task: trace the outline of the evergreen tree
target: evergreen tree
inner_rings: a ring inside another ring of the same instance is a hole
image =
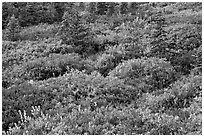
[[[57,21],[61,22],[62,20],[63,14],[64,16],[65,7],[65,3],[63,2],[55,2],[54,5],[54,7],[58,15],[57,17]]]
[[[95,14],[96,12],[96,7],[97,3],[95,2],[90,2],[88,5],[88,9],[86,10],[92,14]]]
[[[160,11],[156,13],[151,16],[149,20],[148,20],[151,25],[152,29],[152,30],[149,37],[150,38],[151,50],[151,56],[155,56],[163,58],[165,58],[169,59],[167,54],[169,53],[168,49],[168,45],[166,41],[167,41],[167,33],[164,29],[164,28],[166,25],[165,19],[164,16],[163,16],[161,11]]]
[[[107,16],[112,16],[115,12],[116,9],[115,8],[116,4],[114,2],[110,2],[108,5]]]
[[[111,16],[116,15],[116,16],[120,14],[120,7],[119,3],[114,2],[110,2],[109,4],[108,2],[108,8],[107,13],[106,11],[107,16]]]
[[[26,16],[28,17],[23,16],[26,18],[26,22],[30,25],[37,25],[37,21],[38,21],[36,14],[37,10],[38,11],[37,7],[37,3],[31,2],[33,3],[28,3],[26,6],[26,11],[27,15]]]
[[[27,3],[26,3],[25,7],[21,9],[19,17],[20,24],[23,28],[24,27],[32,25],[37,25],[39,23],[40,19],[40,17],[42,17],[43,16],[41,8],[42,9],[43,9],[42,6],[42,4],[41,3],[29,2]]]
[[[120,13],[122,14],[126,14],[128,11],[128,3],[126,2],[121,2],[120,7]]]
[[[58,34],[61,36],[62,42],[64,44],[66,44],[74,46],[75,51],[81,54],[85,51],[86,47],[87,49],[91,40],[92,42],[92,36],[90,33],[89,29],[84,22],[82,17],[79,12],[79,11],[75,5],[70,5],[66,12],[65,13],[63,17],[62,25],[61,26]]]
[[[97,9],[96,7],[97,3],[95,2],[89,2],[87,5],[86,10],[87,15],[86,13],[87,18],[86,16],[86,18],[87,22],[92,23],[94,23],[97,18],[97,13],[96,15]]]
[[[135,16],[136,12],[137,8],[138,10],[139,3],[137,2],[131,2],[129,6],[129,10],[133,16],[134,14]]]
[[[8,23],[10,18],[13,14],[16,15],[17,11],[17,10],[14,5],[13,2],[3,2],[2,5],[2,28],[5,29]]]
[[[19,24],[18,19],[16,19],[14,15],[12,15],[7,26],[6,31],[6,37],[8,40],[13,41],[17,40],[17,35],[20,30],[19,31],[20,27]]]
[[[116,2],[118,3],[115,3],[114,10],[115,10],[114,14],[117,16],[120,15],[120,3]]]
[[[79,9],[82,11],[84,11],[86,7],[84,2],[80,2],[79,5]]]
[[[108,9],[108,4],[105,2],[98,2],[97,5],[97,14],[100,15],[105,15]]]
[[[56,21],[58,21],[58,14],[55,8],[54,9],[54,4],[47,2],[46,3],[42,3],[41,5],[41,3],[35,6],[38,6],[35,8],[39,9],[35,12],[35,15],[37,19],[37,23],[47,23],[51,24],[55,22]]]

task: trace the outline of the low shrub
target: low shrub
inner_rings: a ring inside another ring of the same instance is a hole
[[[202,14],[201,12],[197,12],[190,10],[185,10],[172,14],[170,14],[165,17],[167,21],[168,24],[185,23],[194,24],[200,24],[201,26],[202,22]]]
[[[143,86],[149,88],[150,92],[151,91],[158,89],[161,89],[167,87],[173,82],[175,81],[176,76],[174,71],[173,68],[170,63],[165,61],[164,59],[152,58],[143,58],[139,59],[134,59],[126,61],[117,66],[116,68],[109,73],[110,76],[117,77],[117,78],[125,80],[126,83],[136,86]]]
[[[86,62],[81,59],[81,57],[76,54],[63,54],[65,55],[57,54],[52,54],[48,57],[43,57],[36,59],[32,61],[27,62],[19,66],[15,67],[11,73],[16,77],[23,78],[27,80],[33,79],[34,80],[42,80],[47,79],[52,77],[56,77],[65,73],[70,70],[67,68],[72,68],[80,70],[87,70],[91,69],[88,67],[90,67]]]
[[[13,43],[7,45],[7,43],[5,40],[3,43],[3,47],[7,48],[6,49],[4,53],[3,51],[2,57],[3,63],[3,67],[7,68],[8,66],[11,67],[14,65],[17,65],[22,64],[28,61],[33,60],[37,58],[44,57],[49,55],[49,52],[47,52],[47,47],[50,45],[52,45],[52,42],[48,44],[46,41],[39,42],[27,41],[20,41]],[[14,43],[14,47],[13,45]]]
[[[99,56],[97,61],[95,65],[96,70],[105,76],[107,76],[108,72],[114,68],[117,64],[116,65],[116,60],[114,56],[109,54],[101,54],[103,55]]]
[[[203,51],[194,50],[193,51],[185,52],[184,53],[174,57],[174,59],[172,59],[172,64],[174,67],[174,69],[178,72],[182,73],[183,75],[190,74],[191,70],[192,70],[197,67],[200,67],[201,65],[202,58],[201,57],[199,54],[201,53],[198,53]]]
[[[48,89],[35,87],[28,83],[24,83],[19,85],[14,85],[11,87],[7,89],[4,89],[3,87],[2,94],[2,105],[3,103],[2,112],[3,123],[2,126],[3,130],[8,130],[8,128],[13,126],[14,123],[18,123],[19,119],[20,121],[20,116],[18,112],[19,110],[22,111],[26,111],[29,116],[32,108],[32,106],[42,106],[43,110],[44,111],[54,107],[53,104],[52,100],[54,96],[54,95],[51,90]]]
[[[77,70],[70,70],[72,71],[60,77],[48,79],[48,80],[37,83],[38,86],[42,86],[53,87],[61,91],[59,92],[69,94],[66,92],[70,91],[69,95],[73,96],[77,101],[84,100],[88,100],[96,103],[102,101],[101,104],[103,101],[108,102],[113,104],[120,103],[131,102],[133,99],[138,97],[139,91],[135,88],[129,85],[124,84],[123,80],[118,79],[113,77],[103,77],[100,73],[96,72],[93,72],[89,75],[83,72],[81,72]]]
[[[80,71],[76,70],[71,70],[70,72],[62,76],[55,78],[51,78],[47,80],[41,81],[35,81],[25,82],[21,84],[17,85],[17,84],[10,87],[6,89],[3,89],[3,117],[5,121],[3,126],[5,131],[10,126],[12,126],[8,124],[18,123],[20,117],[18,113],[19,110],[23,111],[24,110],[30,115],[31,106],[41,106],[43,111],[47,111],[52,108],[59,102],[62,106],[70,106],[69,112],[72,112],[73,106],[80,106],[81,110],[87,109],[91,111],[94,111],[102,107],[106,107],[110,104],[122,104],[130,102],[138,97],[138,92],[134,87],[124,84],[123,81],[118,79],[109,77],[105,78],[98,73],[95,72],[90,75]]]
[[[185,125],[185,122],[182,122],[177,116],[173,116],[165,114],[158,114],[160,113],[153,114],[147,109],[144,110],[124,107],[120,110],[116,108],[102,108],[97,111],[91,111],[87,110],[83,111],[76,109],[70,113],[65,113],[66,108],[57,109],[56,115],[51,116],[51,115],[43,113],[39,107],[33,107],[32,112],[33,117],[28,117],[25,112],[22,116],[22,122],[21,122],[13,128],[11,128],[8,132],[4,132],[3,134],[12,135],[12,134],[25,135],[66,135],[71,134],[86,135],[132,135],[140,134],[145,135],[167,135],[188,134],[193,132],[192,126],[198,127],[196,121],[191,125]],[[201,132],[200,128],[194,131],[195,132]],[[190,132],[186,131],[190,128]]]
[[[167,31],[169,32],[168,36],[168,42],[170,54],[170,57],[168,57],[171,62],[172,66],[173,65],[177,72],[180,72],[185,75],[190,73],[191,70],[198,65],[200,59],[200,53],[203,51],[199,49],[202,42],[201,37],[201,33],[199,30],[201,29],[201,25],[184,24],[181,25],[181,24],[174,27],[173,27]]]
[[[174,50],[179,51],[180,49],[180,52],[184,50],[191,51],[189,50],[194,50],[194,49],[199,47],[200,46],[202,42],[201,37],[201,32],[199,30],[201,29],[201,25],[184,24],[180,25],[182,24],[174,26],[173,26],[168,29],[168,43],[170,44],[169,47]]]
[[[40,24],[36,26],[26,27],[24,29],[23,28],[19,34],[19,39],[21,40],[25,40],[36,41],[50,38],[54,38],[55,37],[57,32],[58,32],[59,26],[60,25],[55,24],[49,25],[51,24]]]
[[[4,53],[10,50],[12,50],[16,48],[18,43],[18,42],[4,41],[2,41],[2,53]]]
[[[147,101],[142,101],[140,102],[142,106],[150,108],[152,111],[156,113],[161,112],[163,113],[167,111],[168,110],[178,110],[183,108],[187,108],[191,106],[192,102],[195,102],[194,99],[197,98],[201,97],[202,86],[201,85],[201,76],[188,76],[190,77],[185,77],[182,79],[177,81],[173,84],[172,84],[170,89],[165,90],[162,94],[158,95],[144,94],[144,96],[143,98]]]

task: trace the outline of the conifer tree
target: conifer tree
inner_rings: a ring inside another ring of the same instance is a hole
[[[18,14],[17,10],[14,5],[14,2],[2,2],[2,29],[5,29],[9,21],[9,17],[13,15],[13,14],[17,16],[17,12]]]
[[[133,16],[134,15],[136,14],[136,11],[138,8],[139,3],[137,2],[131,2],[129,6],[129,10]]]
[[[24,21],[28,22],[28,25],[37,25],[38,21],[38,19],[36,15],[37,14],[36,11],[38,11],[37,7],[38,7],[37,3],[31,2],[33,3],[28,3],[26,6],[26,13],[27,15],[23,17],[27,19]]]
[[[65,3],[63,2],[55,2],[54,5],[54,7],[58,15],[57,17],[57,21],[60,21],[58,22],[62,21],[62,19],[65,9]]]
[[[108,9],[108,4],[105,2],[98,2],[97,5],[97,14],[100,15],[105,15]]]
[[[115,3],[114,8],[115,12],[114,10],[114,14],[117,16],[120,15],[120,3],[116,2],[118,3]]]
[[[12,15],[7,26],[6,31],[6,36],[7,40],[13,41],[17,40],[17,35],[20,30],[19,31],[20,28],[18,19],[16,19],[14,15]]]
[[[60,36],[63,44],[71,45],[74,46],[75,51],[79,53],[83,53],[85,49],[88,45],[88,43],[92,40],[92,36],[90,33],[89,29],[86,25],[83,20],[82,15],[80,15],[79,11],[75,5],[69,5],[69,7],[65,13],[64,14],[60,29],[58,33]]]
[[[80,2],[79,5],[79,9],[82,11],[84,11],[86,7],[85,8],[85,3],[84,2]]]
[[[110,2],[109,4],[108,2],[108,6],[107,13],[106,11],[107,16],[111,16],[116,15],[116,16],[120,14],[120,7],[119,3],[114,2]]]
[[[96,21],[97,17],[97,13],[95,12],[97,12],[97,8],[96,7],[97,3],[95,2],[89,2],[86,7],[86,11],[87,15],[86,14],[87,17],[86,18],[87,22],[92,23],[94,23]]]
[[[114,2],[110,2],[108,5],[107,16],[112,16],[114,14],[115,10],[115,3]]]
[[[122,14],[126,14],[128,11],[128,3],[126,2],[121,2],[120,7],[120,13]]]
[[[168,52],[167,50],[168,48],[168,44],[166,43],[167,39],[167,33],[164,29],[164,28],[166,25],[165,19],[164,16],[163,16],[161,11],[160,11],[156,13],[151,16],[149,22],[151,24],[152,28],[152,32],[151,32],[149,37],[150,39],[150,43],[152,47],[151,48],[151,55],[153,56],[162,57],[160,58],[169,57],[167,56]]]
[[[96,12],[96,7],[97,3],[95,2],[90,2],[88,5],[87,11],[91,13],[91,14],[95,14]]]

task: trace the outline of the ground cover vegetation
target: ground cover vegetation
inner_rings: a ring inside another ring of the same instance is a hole
[[[88,2],[84,3],[48,2],[39,3],[35,2],[2,2],[2,9],[2,89],[2,134],[9,135],[123,135],[202,135],[202,24],[202,4],[198,2],[164,2],[160,3],[150,2]]]

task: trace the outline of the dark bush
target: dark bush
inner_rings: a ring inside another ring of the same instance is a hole
[[[99,57],[95,65],[96,70],[100,72],[102,75],[107,76],[107,75],[109,72],[111,70],[116,67],[117,64],[119,63],[120,59],[119,59],[113,55],[109,54],[103,54],[100,56]]]

